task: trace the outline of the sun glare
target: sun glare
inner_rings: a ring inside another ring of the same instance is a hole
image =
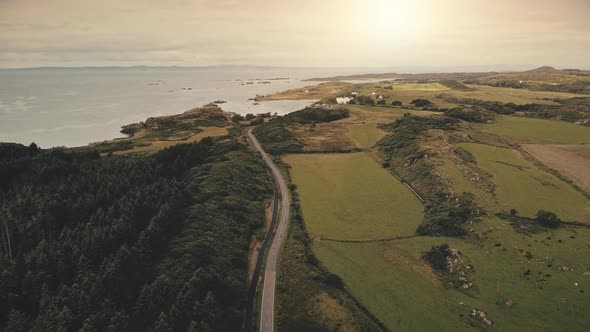
[[[370,32],[374,38],[385,40],[396,40],[408,38],[413,34],[418,22],[417,12],[410,1],[384,0],[378,0],[369,12],[367,26],[370,27]]]

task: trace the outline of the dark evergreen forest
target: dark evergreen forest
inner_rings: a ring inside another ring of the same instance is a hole
[[[264,202],[272,193],[270,179],[261,160],[246,146],[236,141],[204,139],[199,143],[177,145],[151,155],[137,156],[101,156],[95,151],[86,152],[63,149],[40,150],[34,145],[0,144],[0,328],[9,331],[105,331],[213,331],[237,331],[241,328],[247,288],[248,249],[251,238],[264,222]]]

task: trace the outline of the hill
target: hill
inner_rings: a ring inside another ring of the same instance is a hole
[[[520,72],[482,72],[432,73],[411,74],[397,73],[371,74],[313,78],[308,81],[340,81],[363,80],[371,81],[380,80],[391,80],[399,82],[430,82],[446,80],[454,80],[466,84],[486,85],[498,87],[505,87],[529,89],[536,91],[547,91],[566,92],[582,94],[590,94],[590,71],[585,71],[573,69],[558,70],[549,66],[545,66],[534,69]]]

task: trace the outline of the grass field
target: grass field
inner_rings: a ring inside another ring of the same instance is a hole
[[[422,237],[385,243],[352,244],[348,243],[322,242],[314,245],[317,256],[328,269],[341,276],[349,290],[393,330],[409,330],[448,331],[469,329],[469,312],[475,308],[485,311],[495,323],[494,329],[500,331],[527,330],[552,330],[585,331],[590,325],[590,320],[584,316],[590,305],[585,293],[590,287],[589,277],[584,275],[587,266],[579,257],[589,257],[590,249],[585,243],[590,240],[590,231],[561,229],[551,233],[552,239],[547,241],[547,233],[535,234],[529,237],[522,237],[504,222],[492,218],[476,226],[476,232],[486,232],[483,242],[475,243],[460,239]],[[433,244],[447,243],[460,250],[464,258],[474,265],[475,270],[472,279],[475,285],[474,289],[464,292],[444,287],[433,272],[420,259],[421,253],[427,251]],[[570,267],[574,271],[559,271],[562,266]],[[527,270],[531,270],[529,279],[522,275]],[[531,256],[525,257],[523,251],[531,252]],[[569,238],[575,233],[575,239]]]
[[[500,204],[499,209],[507,211],[513,208],[519,211],[521,215],[531,217],[540,209],[551,211],[557,213],[559,217],[565,220],[572,220],[590,222],[590,200],[566,183],[554,176],[537,168],[528,162],[515,150],[487,145],[470,143],[464,143],[459,145],[472,153],[477,160],[479,167],[493,175],[496,188],[497,199]]]
[[[450,90],[449,88],[439,83],[428,83],[420,84],[416,83],[396,84],[392,84],[369,83],[361,85],[361,94],[369,95],[373,92],[383,92],[388,91],[383,89],[384,86],[391,86],[393,93],[398,92],[408,91],[421,92],[437,92]]]
[[[358,244],[330,242],[314,243],[314,252],[327,269],[339,275],[353,295],[393,331],[427,331],[440,330],[449,331],[463,327],[461,320],[457,319],[458,313],[453,314],[448,309],[452,307],[457,307],[459,301],[448,295],[443,286],[439,283],[437,278],[420,259],[420,251],[410,252],[397,247],[392,243],[383,244],[377,243]]]
[[[397,118],[401,118],[405,114],[409,113],[413,115],[420,116],[442,115],[441,112],[407,109],[406,108],[388,107],[376,106],[360,105],[347,106],[352,109],[358,109],[374,113],[388,114],[392,117]]]
[[[579,94],[543,91],[532,91],[524,89],[520,89],[486,86],[481,85],[479,86],[469,86],[476,90],[470,91],[453,91],[453,96],[465,98],[473,98],[491,101],[500,101],[505,103],[526,104],[530,103],[545,104],[557,104],[551,100],[554,98],[565,99],[569,98],[580,97]]]
[[[301,196],[301,204],[306,226],[311,238],[321,237],[345,240],[358,240],[377,239],[413,235],[423,217],[421,204],[411,191],[392,176],[365,153],[354,153],[352,154],[328,154],[294,155],[287,156],[284,161],[292,167],[291,174]]]
[[[436,171],[437,174],[446,178],[451,181],[454,191],[459,194],[460,193],[469,192],[474,194],[481,207],[488,211],[495,211],[497,208],[497,201],[491,192],[485,190],[481,187],[477,186],[475,181],[470,181],[452,160],[444,159],[441,164],[437,166]]]
[[[326,237],[313,242],[313,252],[325,268],[341,277],[347,290],[391,330],[455,331],[485,329],[479,321],[469,315],[473,309],[484,311],[493,322],[495,331],[532,330],[546,330],[588,331],[590,320],[584,315],[590,308],[587,294],[590,290],[590,265],[581,257],[590,257],[590,229],[565,227],[524,235],[516,232],[510,224],[493,216],[500,209],[516,208],[521,215],[531,215],[541,208],[557,212],[564,219],[584,219],[589,211],[583,209],[588,200],[568,185],[551,175],[531,165],[514,150],[479,144],[459,144],[474,155],[480,167],[493,175],[496,198],[465,178],[452,161],[448,160],[438,170],[451,177],[455,190],[474,192],[478,201],[493,215],[470,225],[470,235],[464,238],[419,237],[383,242],[357,243],[330,241],[325,238],[357,239],[364,238],[383,238],[382,234],[389,231],[378,224],[357,224],[355,216],[384,221],[384,209],[366,208],[375,202],[373,197],[384,196],[374,188],[384,185],[349,174],[377,172],[379,166],[365,167],[355,159],[365,154],[289,156],[285,159],[292,167],[293,182],[298,185],[306,227],[313,238],[319,234]],[[475,268],[469,279],[475,284],[471,289],[463,291],[446,286],[421,258],[422,253],[444,242],[461,252],[463,259]],[[412,227],[391,235],[412,234]],[[344,228],[343,223],[353,223],[356,227]],[[339,216],[342,212],[351,217]],[[379,233],[368,234],[373,229]]]
[[[321,99],[333,95],[349,91],[353,84],[344,82],[327,82],[316,85],[308,86],[302,88],[292,89],[261,97],[257,97],[257,100],[261,101],[282,100],[296,100],[317,99]]]
[[[555,92],[530,91],[523,89],[502,88],[485,86],[471,86],[472,90],[465,91],[461,90],[454,90],[438,83],[417,84],[413,83],[388,85],[389,84],[367,83],[357,87],[361,94],[370,95],[373,93],[384,96],[388,105],[394,100],[401,101],[407,106],[412,100],[419,98],[427,99],[434,103],[435,106],[441,108],[452,108],[457,106],[457,104],[445,101],[445,98],[451,97],[463,99],[476,99],[488,101],[496,101],[505,103],[524,104],[536,103],[539,104],[558,104],[551,100],[557,98],[566,99],[580,96],[575,94]],[[391,85],[391,90],[384,88]]]
[[[450,108],[457,107],[457,104],[445,100],[446,98],[473,99],[488,101],[496,101],[505,103],[524,104],[534,103],[539,104],[557,104],[553,99],[566,99],[585,95],[560,92],[540,91],[532,91],[524,89],[520,89],[484,86],[469,86],[472,90],[456,90],[439,83],[387,83],[371,82],[354,84],[345,82],[333,81],[303,88],[290,90],[273,94],[260,98],[260,100],[311,99],[319,99],[341,95],[352,92],[358,92],[363,95],[375,96],[384,95],[386,104],[390,105],[392,101],[400,101],[407,105],[415,99],[429,99],[437,108]]]
[[[483,144],[450,142],[451,146],[464,148],[474,156],[476,164],[451,153],[432,154],[436,172],[445,177],[455,193],[471,192],[480,206],[488,212],[488,216],[465,226],[469,234],[462,238],[432,237],[413,237],[416,227],[423,219],[422,206],[412,193],[364,153],[319,155],[290,155],[283,160],[291,166],[292,182],[297,185],[305,226],[312,239],[313,253],[323,267],[341,278],[347,290],[392,331],[454,331],[458,330],[533,331],[590,331],[589,309],[590,275],[590,228],[565,225],[557,229],[541,229],[531,233],[519,233],[510,223],[494,215],[515,208],[521,216],[533,217],[540,209],[555,212],[563,220],[590,223],[590,200],[564,181],[534,165],[516,150]],[[498,115],[496,124],[470,126],[476,140],[508,146],[506,141],[493,135],[475,135],[479,129],[503,137],[514,143],[535,143],[543,147],[550,143],[582,158],[587,154],[584,143],[590,143],[590,129],[565,122]],[[389,91],[382,82],[352,87],[365,94],[384,94],[388,100],[403,100],[405,105],[415,98],[431,99],[437,107],[445,106],[438,94],[443,93],[449,96],[518,103],[553,103],[543,98],[566,98],[566,94],[479,86],[473,91],[452,90],[438,84],[397,84]],[[421,255],[432,247],[445,243],[459,250],[464,260],[474,268],[469,277],[474,286],[466,291],[453,288],[424,262]],[[346,135],[364,148],[369,149],[384,135],[377,127],[381,120],[369,119],[374,114],[387,114],[397,119],[407,113],[430,115],[430,111],[351,105],[351,109],[360,113],[346,124]],[[484,311],[494,323],[494,328],[487,328],[470,315],[473,309]],[[375,240],[409,235],[404,239],[360,243],[330,240]]]
[[[537,159],[547,166],[557,171],[583,189],[587,192],[590,192],[590,157],[588,153],[590,150],[587,146],[579,145],[540,144],[523,144],[522,147]]]
[[[494,124],[484,125],[484,131],[501,136],[508,137],[524,142],[532,142],[570,144],[590,143],[590,128],[561,121],[538,119],[510,116],[499,116]]]
[[[366,123],[364,124],[356,124],[348,126],[348,130],[347,135],[358,144],[362,147],[368,149],[372,147],[382,138],[386,135],[386,132],[378,128],[377,127],[377,123]]]

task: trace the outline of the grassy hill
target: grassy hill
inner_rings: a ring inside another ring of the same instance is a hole
[[[560,104],[550,94],[567,95],[557,92],[467,85],[471,90],[453,84],[380,82],[353,85],[337,93],[327,93],[323,98],[356,91],[363,95],[386,94],[386,99],[407,102],[420,97],[434,101],[433,109],[349,104],[350,117],[317,130],[314,135],[355,145],[365,152],[339,151],[335,154],[307,141],[305,131],[288,127],[293,136],[304,144],[301,150],[314,153],[286,155],[283,160],[296,188],[297,206],[301,211],[293,221],[308,233],[313,265],[337,276],[338,284],[388,330],[467,330],[564,329],[581,332],[590,328],[590,321],[582,314],[590,308],[586,300],[589,250],[585,244],[590,238],[590,196],[582,187],[580,167],[562,173],[534,156],[544,147],[555,152],[570,151],[562,156],[590,166],[590,155],[584,153],[588,138],[588,127],[563,121],[529,118],[520,110],[511,116],[492,111],[497,105]],[[440,113],[441,100],[450,101],[442,93],[455,95],[464,94],[499,103],[487,105],[484,110],[494,115],[477,120],[461,115],[473,111],[466,108]],[[536,217],[540,209],[555,212],[560,221],[555,227],[546,226]],[[300,314],[296,307],[306,302],[299,298],[290,306],[282,307],[282,317]],[[279,278],[290,285],[292,277],[285,271]],[[289,255],[281,263],[292,267],[294,257]],[[442,257],[441,264],[426,257]],[[293,293],[282,288],[283,297]]]

